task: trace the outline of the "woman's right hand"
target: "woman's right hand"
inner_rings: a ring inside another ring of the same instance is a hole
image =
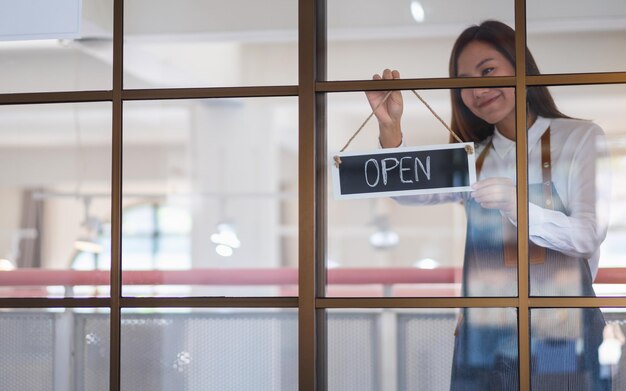
[[[393,91],[383,104],[379,104],[384,98],[388,91],[366,91],[366,96],[373,111],[378,106],[374,113],[379,123],[379,139],[382,146],[386,148],[397,147],[402,143],[401,118],[403,110],[403,101],[401,91]],[[382,80],[399,79],[401,74],[396,70],[385,69],[381,75],[377,74],[373,75],[373,80]]]

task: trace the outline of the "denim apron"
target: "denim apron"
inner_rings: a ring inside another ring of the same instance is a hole
[[[596,308],[580,309],[541,309],[531,311],[531,387],[533,391],[557,391],[562,390],[591,391],[610,390],[610,379],[601,379],[598,352],[605,323],[600,310]],[[517,316],[513,308],[465,308],[457,326],[450,389],[454,391],[518,390]],[[463,295],[473,297],[517,296],[517,255],[516,228],[496,209],[485,209],[469,197],[465,203],[468,223],[463,274]],[[530,289],[531,296],[595,296],[592,286],[592,277],[587,261],[529,243]],[[550,143],[549,127],[541,138],[542,158],[542,183],[529,185],[529,202],[569,214],[557,193],[551,178]],[[482,163],[492,147],[490,142],[477,159],[477,174],[482,167]]]

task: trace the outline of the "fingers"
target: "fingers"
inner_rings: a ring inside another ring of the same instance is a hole
[[[395,70],[386,69],[382,72],[382,76],[378,74],[373,75],[373,80],[386,80],[399,79],[400,75],[399,71]]]
[[[475,190],[479,190],[491,186],[499,186],[497,185],[506,186],[510,186],[514,187],[513,181],[509,178],[501,177],[493,177],[478,181],[471,187]]]
[[[507,178],[490,178],[476,182],[473,186],[474,191],[471,193],[471,197],[483,207],[490,209],[498,209],[509,212],[516,207],[516,196],[515,187],[511,179]]]

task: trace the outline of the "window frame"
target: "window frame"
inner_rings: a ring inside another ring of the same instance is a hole
[[[525,65],[526,27],[526,0],[515,0],[516,76],[500,78],[433,78],[380,81],[353,80],[349,81],[326,81],[326,0],[297,0],[298,6],[298,85],[279,86],[152,89],[123,89],[124,0],[113,0],[113,82],[111,90],[32,93],[0,93],[0,105],[93,102],[112,102],[111,243],[110,298],[0,298],[0,308],[106,308],[110,310],[110,390],[120,390],[121,339],[121,310],[128,308],[173,308],[184,307],[207,308],[293,308],[298,310],[299,391],[326,390],[326,310],[338,308],[439,308],[510,307],[518,310],[520,390],[530,390],[530,310],[536,308],[626,307],[626,297],[530,297],[528,276],[527,136],[525,132],[517,133],[518,261],[518,296],[485,298],[458,297],[452,298],[325,298],[326,206],[326,97],[327,93],[372,90],[435,89],[479,87],[516,87],[516,107],[525,107],[526,87],[539,86],[610,84],[626,84],[626,72],[562,74],[527,76]],[[122,296],[122,274],[121,261],[123,109],[124,101],[141,100],[251,97],[269,97],[273,96],[298,97],[299,130],[298,140],[299,290],[299,297],[265,297],[245,298],[225,297],[135,298]],[[516,113],[517,128],[525,128],[526,112],[519,109]]]

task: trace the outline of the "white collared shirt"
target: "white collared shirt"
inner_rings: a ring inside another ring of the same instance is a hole
[[[593,122],[573,119],[551,119],[539,117],[528,130],[528,184],[542,183],[541,162],[541,136],[550,126],[551,134],[551,158],[552,180],[557,193],[566,208],[565,212],[546,209],[542,206],[529,203],[529,239],[540,246],[552,249],[573,257],[587,259],[593,276],[597,273],[599,258],[599,248],[607,233],[608,209],[610,193],[608,166],[602,159],[609,155],[605,135],[601,128]],[[506,138],[496,129],[492,137],[493,151],[486,156],[478,180],[493,177],[507,177],[516,182],[516,143]],[[428,204],[459,201],[467,197],[467,193],[451,193],[426,196],[408,196],[395,198],[402,203]],[[477,157],[489,143],[489,138],[476,144]]]

